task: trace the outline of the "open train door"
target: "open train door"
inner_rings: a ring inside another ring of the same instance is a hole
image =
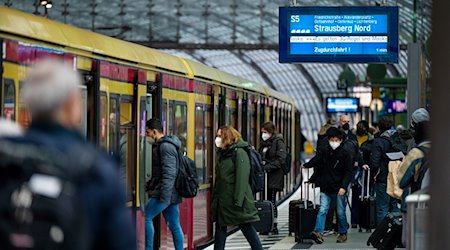
[[[156,75],[155,80],[147,82],[147,91],[145,101],[146,122],[152,118],[157,118],[162,120],[162,88],[161,79],[160,75]],[[143,162],[145,166],[144,167],[144,172],[143,179],[141,179],[141,183],[145,183],[151,178],[152,170],[152,145],[145,140],[145,154]],[[161,244],[161,236],[160,231],[161,223],[160,216],[156,216],[153,220],[153,225],[155,229],[154,240],[154,249],[159,249]],[[147,203],[148,199],[148,195],[144,194],[140,204],[144,204],[144,208]],[[146,129],[144,126],[144,132]]]

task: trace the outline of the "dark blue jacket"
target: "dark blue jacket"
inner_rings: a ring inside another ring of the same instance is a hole
[[[86,242],[88,249],[103,249],[107,250],[116,249],[136,249],[136,237],[132,222],[131,213],[126,209],[125,202],[124,185],[120,182],[117,164],[104,153],[98,150],[92,145],[84,140],[79,133],[67,129],[57,124],[43,123],[34,122],[24,137],[19,139],[25,143],[29,143],[41,146],[50,152],[57,152],[63,155],[69,156],[74,145],[90,150],[91,154],[95,155],[93,165],[90,169],[89,176],[78,185],[78,190],[80,194],[84,211],[86,212],[88,227]],[[77,166],[76,162],[68,162],[68,166]],[[68,160],[74,157],[67,157]]]

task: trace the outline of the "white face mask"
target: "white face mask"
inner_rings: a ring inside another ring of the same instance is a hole
[[[216,147],[221,148],[222,144],[222,140],[221,137],[216,137],[215,140]]]
[[[339,142],[330,141],[329,144],[334,151],[337,147],[339,147],[341,143]]]
[[[263,132],[261,136],[263,141],[264,141],[268,140],[271,136],[270,137],[269,133],[265,132]]]

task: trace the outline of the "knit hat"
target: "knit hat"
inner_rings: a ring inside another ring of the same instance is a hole
[[[412,121],[417,124],[418,123],[431,120],[430,119],[429,113],[426,109],[422,108],[418,108],[420,109],[415,110],[412,115]]]

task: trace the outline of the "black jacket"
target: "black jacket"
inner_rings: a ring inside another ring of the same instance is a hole
[[[314,173],[311,177],[309,181],[314,183],[321,188],[321,192],[328,193],[337,193],[341,187],[347,190],[352,177],[352,168],[353,168],[351,156],[348,154],[344,148],[340,146],[334,151],[329,145],[326,149],[319,152],[315,155],[316,160],[312,162],[311,161],[303,165],[308,168],[314,167]]]
[[[267,187],[271,189],[282,190],[284,187],[284,174],[282,169],[282,165],[285,164],[287,154],[286,150],[286,146],[283,139],[281,134],[275,134],[266,141],[262,141],[260,145],[259,152],[265,162],[264,168],[267,173],[267,177],[268,179],[267,183]],[[264,148],[267,148],[267,150],[264,154]]]
[[[178,171],[178,151],[181,146],[180,140],[175,136],[164,136],[154,145],[153,152],[152,177],[148,186],[149,191],[151,191],[151,197],[158,198],[162,202],[168,204],[176,204],[181,202],[182,200],[175,188],[175,182]]]
[[[392,152],[392,147],[390,139],[392,132],[388,130],[383,132],[382,134],[374,139],[372,145],[372,150],[370,156],[370,163],[369,165],[373,174],[373,180],[378,183],[387,183],[388,167],[389,159],[385,153]]]

